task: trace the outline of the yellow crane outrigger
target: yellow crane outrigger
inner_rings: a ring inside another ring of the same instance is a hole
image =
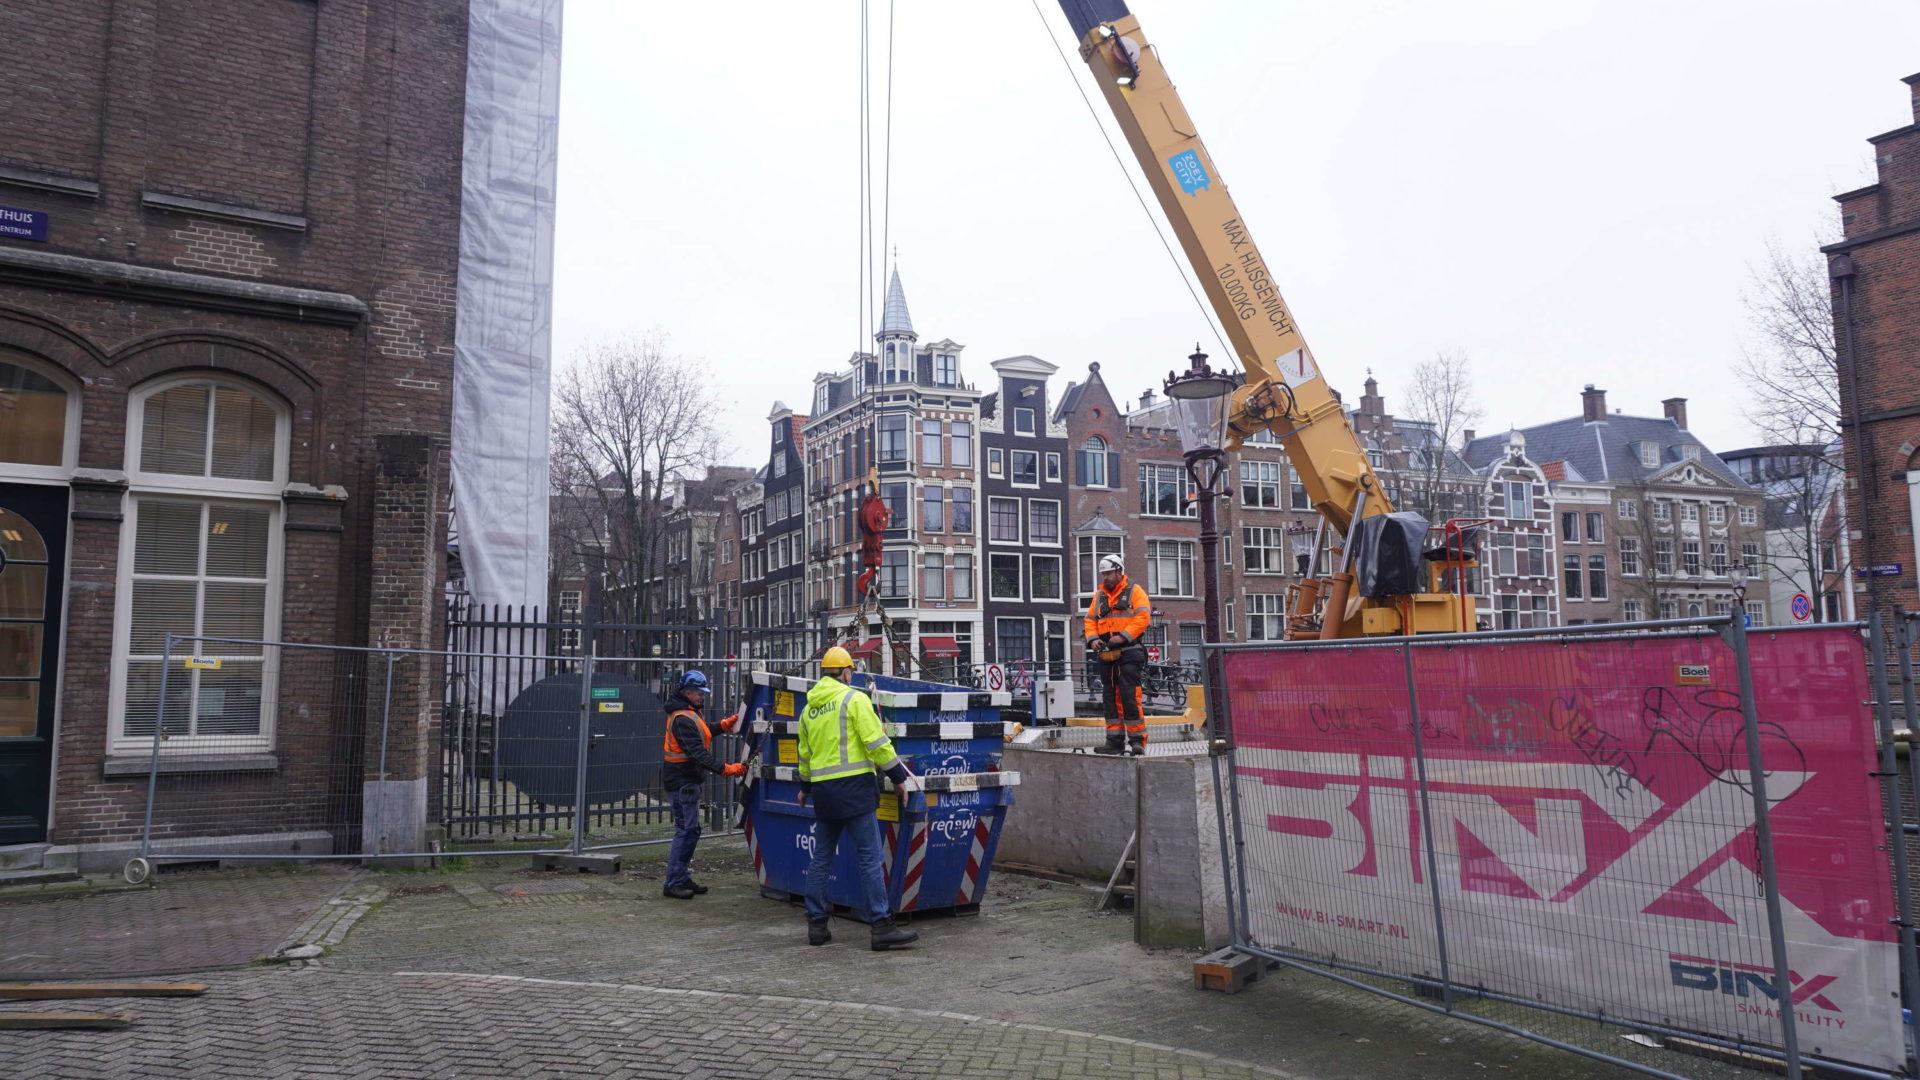
[[[1426,591],[1396,596],[1360,597],[1353,592],[1361,520],[1394,510],[1342,405],[1326,381],[1168,75],[1124,0],[1060,0],[1088,63],[1245,370],[1244,383],[1234,391],[1229,412],[1229,451],[1260,431],[1270,431],[1283,445],[1324,524],[1338,558],[1331,577],[1306,581],[1292,591],[1288,607],[1288,637],[1334,637],[1472,630],[1470,599],[1441,587],[1449,569],[1463,575],[1473,562],[1469,551],[1424,560],[1419,570]]]

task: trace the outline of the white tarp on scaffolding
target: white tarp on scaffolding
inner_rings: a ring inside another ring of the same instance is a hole
[[[470,594],[478,604],[544,604],[547,575],[548,415],[562,0],[470,0],[452,446],[454,528]]]

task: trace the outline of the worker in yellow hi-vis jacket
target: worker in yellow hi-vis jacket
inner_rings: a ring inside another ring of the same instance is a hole
[[[885,772],[902,791],[916,790],[919,783],[893,749],[869,696],[850,685],[853,663],[846,649],[834,646],[821,658],[822,676],[810,689],[799,722],[798,768],[802,799],[811,801],[815,816],[812,858],[807,875],[805,900],[809,945],[823,945],[831,940],[826,892],[832,862],[843,834],[854,842],[874,952],[915,942],[918,933],[897,927],[888,902],[877,813],[879,796],[878,773]]]

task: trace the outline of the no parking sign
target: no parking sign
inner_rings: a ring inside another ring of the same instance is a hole
[[[1810,599],[1806,593],[1796,593],[1791,601],[1791,611],[1793,618],[1797,621],[1806,621],[1810,619],[1812,612],[1812,607]]]

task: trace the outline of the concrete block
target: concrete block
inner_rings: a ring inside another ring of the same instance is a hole
[[[1025,751],[1009,746],[1002,768],[1021,773],[1021,784],[1002,831],[996,858],[1105,883],[1134,829],[1136,810],[1136,759],[1072,753]]]
[[[1138,761],[1137,808],[1139,834],[1136,877],[1135,938],[1140,945],[1152,947],[1195,946],[1204,943],[1204,931],[1194,758],[1148,758]]]

